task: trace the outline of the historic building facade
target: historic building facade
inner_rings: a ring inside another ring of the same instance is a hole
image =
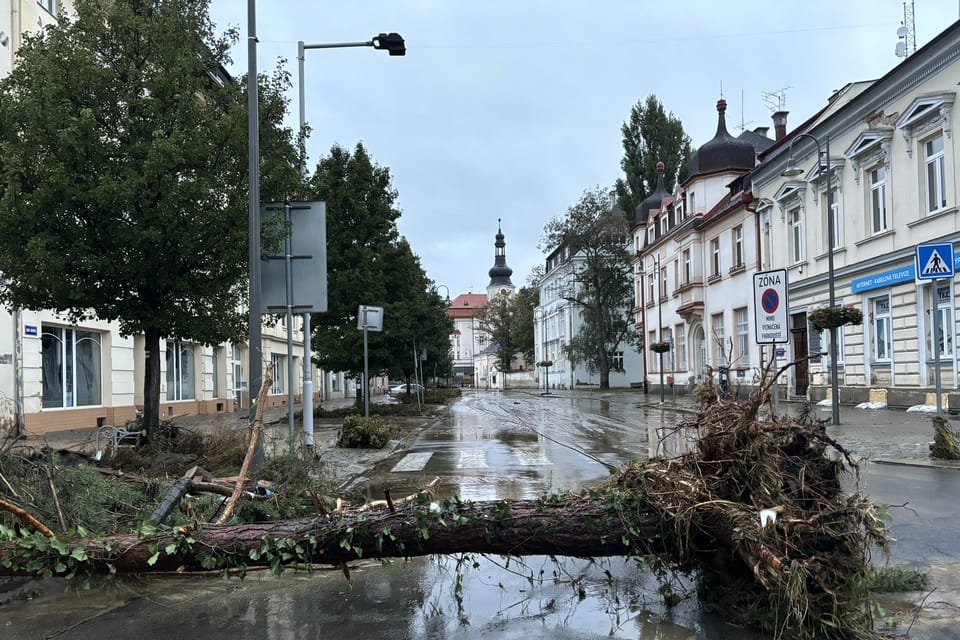
[[[809,369],[793,368],[786,373],[791,394],[819,399],[830,396],[831,369],[827,351],[829,331],[820,331],[808,321],[811,311],[827,304],[832,285],[837,305],[849,305],[863,312],[863,324],[838,328],[836,373],[841,402],[878,401],[893,406],[935,403],[935,362],[939,356],[944,403],[960,409],[956,291],[953,277],[933,282],[916,279],[915,245],[929,243],[954,243],[960,239],[960,211],[958,205],[957,111],[954,107],[960,76],[960,23],[956,23],[876,81],[851,84],[831,96],[827,106],[766,151],[752,178],[762,238],[764,267],[788,270],[792,339],[780,361],[810,359]],[[800,176],[784,177],[788,165],[804,169]],[[831,244],[827,216],[832,217],[835,230]],[[934,317],[939,316],[941,331],[934,335]],[[960,265],[960,252],[945,258]],[[835,274],[830,278],[829,259],[832,252]]]
[[[644,339],[649,386],[656,389],[666,386],[669,392],[690,390],[704,375],[715,375],[733,388],[749,389],[755,382],[763,357],[753,338],[752,276],[759,264],[758,236],[752,204],[749,173],[755,167],[757,154],[774,143],[766,135],[766,128],[745,132],[736,138],[728,133],[725,120],[726,100],[717,102],[718,120],[716,136],[699,148],[690,159],[687,179],[670,193],[664,188],[662,164],[656,190],[638,206],[634,223],[636,324]]]

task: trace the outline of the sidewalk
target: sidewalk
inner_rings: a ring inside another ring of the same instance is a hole
[[[54,450],[69,450],[93,455],[96,449],[97,427],[90,427],[39,434],[27,432],[18,441],[17,446],[39,450],[47,447]],[[175,426],[192,430],[211,430],[221,428],[232,430],[247,429],[250,423],[247,410],[226,413],[180,416],[173,419]],[[264,410],[263,421],[267,431],[279,430],[283,428],[285,438],[288,421],[288,407],[271,407]],[[352,398],[336,398],[320,402],[315,405],[328,410],[352,406],[356,400]],[[298,416],[295,421],[296,429],[302,429],[302,419]],[[373,397],[371,402],[383,402],[386,396]],[[293,409],[299,413],[303,407],[297,403]],[[106,446],[106,441],[101,441],[101,447]]]

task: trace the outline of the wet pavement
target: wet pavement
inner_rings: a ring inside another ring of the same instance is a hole
[[[595,562],[537,557],[507,560],[477,556],[464,560],[462,579],[457,580],[457,557],[448,556],[382,564],[370,560],[352,564],[350,583],[337,571],[287,574],[280,579],[254,572],[243,581],[193,577],[153,577],[138,583],[121,582],[115,590],[62,594],[63,581],[38,582],[38,598],[0,608],[0,638],[219,638],[405,638],[582,639],[603,637],[664,640],[761,638],[702,614],[694,596],[666,611],[648,572],[621,558]],[[605,478],[611,467],[655,453],[676,453],[686,445],[667,437],[692,409],[690,402],[660,405],[638,392],[562,392],[544,397],[532,391],[501,393],[468,393],[451,407],[449,419],[425,420],[415,437],[363,458],[320,450],[321,460],[343,465],[337,472],[352,488],[366,487],[370,498],[380,498],[386,486],[396,498],[440,476],[440,494],[476,499],[533,497],[562,488],[575,489]],[[911,637],[932,640],[955,638],[960,588],[955,564],[959,555],[952,501],[960,491],[960,474],[949,468],[925,468],[932,431],[929,415],[843,408],[840,425],[827,430],[861,459],[888,462],[864,464],[865,487],[880,503],[909,503],[909,509],[894,509],[895,560],[936,566],[932,574],[938,589],[934,594],[910,594],[905,603],[925,597],[939,608],[919,621]],[[271,437],[282,442],[286,436],[285,412],[274,410]],[[317,449],[329,446],[328,427],[317,429]]]

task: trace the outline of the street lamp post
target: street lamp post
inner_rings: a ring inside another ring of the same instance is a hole
[[[662,340],[662,298],[663,294],[662,290],[662,283],[660,275],[660,258],[658,253],[654,257],[654,276],[657,282],[657,295],[658,325],[657,338],[658,342]],[[664,379],[663,352],[658,352],[659,358],[660,394],[660,404],[664,404]]]
[[[829,136],[824,136],[824,145],[822,151],[820,142],[818,138],[808,133],[800,133],[795,135],[790,144],[787,166],[781,174],[785,177],[795,177],[802,174],[803,170],[795,163],[793,153],[794,145],[799,138],[806,138],[810,140],[816,145],[818,168],[818,181],[820,174],[824,176],[825,191],[821,206],[826,211],[827,219],[828,243],[828,278],[829,306],[832,310],[835,306],[834,242],[835,238],[835,227],[834,214],[830,207],[830,186],[832,169],[830,163]],[[831,383],[832,424],[840,425],[839,408],[839,394],[837,370],[837,333],[838,327],[830,325],[829,330],[830,339],[829,356],[829,368]],[[823,164],[820,163],[823,156]]]
[[[301,171],[303,178],[306,174],[305,130],[306,126],[305,111],[304,55],[306,49],[323,49],[357,47],[369,47],[388,51],[390,56],[404,56],[406,51],[403,38],[397,33],[381,34],[367,41],[357,42],[305,44],[303,40],[298,42],[298,93]],[[304,366],[303,397],[303,429],[308,436],[308,440],[312,441],[313,425],[313,390],[311,354],[311,312],[304,312],[303,318]],[[253,250],[251,246],[251,261],[253,261]],[[252,6],[255,0],[249,0]],[[255,78],[255,74],[250,75]]]

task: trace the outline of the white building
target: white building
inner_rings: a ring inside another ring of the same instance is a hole
[[[716,135],[698,149],[690,159],[688,177],[671,194],[664,188],[662,163],[657,188],[637,209],[634,223],[636,324],[644,339],[651,388],[688,391],[707,374],[726,380],[733,390],[748,390],[754,383],[762,355],[753,338],[752,275],[759,265],[759,248],[748,175],[756,164],[757,153],[773,143],[762,128],[734,137],[728,133],[725,122],[726,100],[717,102],[718,122]],[[656,351],[662,344],[665,352]]]
[[[960,241],[960,210],[958,206],[958,153],[955,133],[960,123],[955,105],[960,75],[960,23],[954,24],[876,81],[850,84],[831,96],[827,105],[768,151],[752,177],[762,237],[764,267],[788,269],[792,339],[783,361],[813,356],[808,371],[798,367],[787,372],[792,394],[817,400],[829,396],[831,384],[829,361],[826,355],[829,331],[820,332],[807,322],[810,311],[827,304],[832,284],[837,304],[851,305],[863,311],[863,324],[838,328],[837,378],[841,402],[878,401],[892,405],[935,404],[935,361],[938,349],[945,406],[960,408],[956,288],[954,278],[940,280],[937,285],[917,279],[914,261],[916,244]],[[833,216],[836,231],[833,238],[834,278],[829,278],[828,258],[830,253],[827,215]],[[791,147],[803,175],[791,178],[783,177]],[[812,136],[830,161],[818,160],[815,142],[800,134]],[[934,313],[940,317],[943,331],[933,336]],[[829,189],[827,194],[826,166],[830,165]],[[960,264],[960,253],[946,258]]]
[[[538,387],[546,389],[569,389],[599,385],[600,379],[599,372],[590,372],[584,363],[573,363],[565,352],[565,348],[580,331],[583,324],[581,308],[567,299],[576,296],[580,286],[575,275],[583,261],[583,256],[572,253],[568,246],[562,245],[551,252],[546,258],[544,274],[539,286],[540,304],[535,310],[535,363],[551,362],[550,367],[538,366]],[[631,345],[621,344],[613,355],[614,367],[609,374],[610,388],[642,387],[644,378],[643,356]]]

